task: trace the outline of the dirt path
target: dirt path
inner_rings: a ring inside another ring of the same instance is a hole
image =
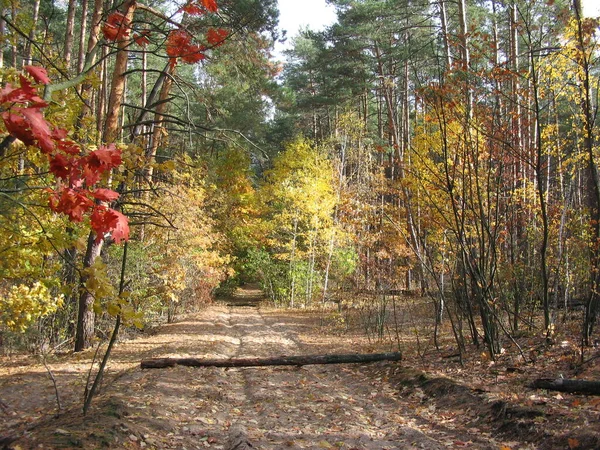
[[[419,449],[474,448],[479,449],[534,448],[520,445],[506,446],[485,432],[485,427],[463,426],[457,412],[438,410],[435,402],[423,402],[425,395],[421,389],[404,389],[392,381],[403,363],[377,363],[366,366],[350,365],[222,369],[177,367],[166,369],[141,370],[139,360],[150,357],[180,357],[189,356],[213,358],[250,357],[359,351],[358,347],[348,349],[348,342],[315,333],[315,322],[311,315],[276,311],[251,306],[259,293],[246,291],[243,295],[213,306],[187,320],[161,327],[155,334],[121,343],[115,350],[103,390],[86,418],[81,417],[79,404],[89,360],[71,358],[51,363],[66,410],[56,419],[45,416],[54,404],[53,389],[42,366],[32,364],[19,372],[0,373],[0,396],[7,409],[1,416],[0,427],[22,436],[8,448],[85,448],[236,449],[249,448],[272,449]],[[465,404],[460,414],[477,422],[477,404]],[[465,399],[477,403],[476,397],[465,395]],[[253,447],[243,447],[246,441]]]

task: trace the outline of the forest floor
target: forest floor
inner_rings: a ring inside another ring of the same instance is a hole
[[[81,413],[82,396],[94,351],[47,357],[47,369],[39,358],[24,355],[0,358],[0,447],[15,449],[37,448],[222,449],[416,449],[600,449],[600,398],[528,389],[527,384],[537,377],[600,379],[598,352],[588,354],[589,364],[577,365],[577,346],[566,341],[547,347],[536,341],[522,342],[527,362],[509,348],[504,359],[492,363],[483,353],[460,364],[452,355],[450,341],[438,352],[406,330],[400,341],[405,360],[398,362],[292,367],[234,368],[196,368],[140,369],[140,360],[157,357],[194,357],[219,358],[390,351],[390,344],[370,342],[359,329],[340,327],[335,314],[328,319],[314,311],[293,311],[250,306],[261,292],[247,290],[224,302],[218,302],[196,314],[120,343],[114,349],[101,391],[84,418]],[[50,373],[55,381],[62,408],[57,415],[57,397]]]

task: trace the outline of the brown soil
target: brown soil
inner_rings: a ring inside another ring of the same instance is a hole
[[[55,388],[45,365],[31,356],[0,359],[0,448],[70,448],[245,449],[435,449],[458,448],[487,449],[600,449],[600,401],[592,397],[527,390],[525,385],[544,367],[543,363],[515,365],[515,360],[492,363],[483,358],[462,364],[437,352],[419,353],[407,344],[405,361],[356,365],[250,368],[199,368],[139,369],[140,360],[152,357],[195,357],[218,358],[361,352],[385,350],[356,333],[332,334],[315,312],[284,311],[252,306],[259,293],[246,291],[244,295],[216,304],[197,314],[115,346],[101,392],[85,418],[81,413],[81,398],[94,352],[48,358],[48,366],[57,383],[62,409],[57,415]],[[597,365],[592,364],[588,376],[597,376]]]

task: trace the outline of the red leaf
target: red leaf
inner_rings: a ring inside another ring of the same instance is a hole
[[[102,174],[109,171],[114,168],[118,167],[122,163],[121,155],[121,151],[117,149],[113,143],[109,147],[101,147],[97,150],[93,151],[87,156],[81,159],[80,165],[85,181],[88,186],[92,186],[99,181]]]
[[[19,103],[29,103],[29,107],[45,107],[49,105],[46,102],[38,96],[38,91],[36,87],[33,87],[31,81],[26,77],[22,75],[19,75],[20,83],[21,87],[18,91],[22,96],[22,101]]]
[[[100,171],[107,171],[120,165],[122,161],[121,158],[121,151],[116,149],[115,145],[113,143],[108,147],[104,146],[99,148],[99,149],[91,152],[86,158],[86,165],[91,168]]]
[[[97,167],[92,167],[86,164],[87,160],[88,159],[84,159],[81,164],[83,179],[88,186],[92,186],[100,180],[102,173]]]
[[[136,44],[142,47],[144,47],[150,43],[149,38],[148,40],[149,31],[145,31],[140,34],[136,34],[134,37],[134,40]]]
[[[188,2],[186,5],[181,8],[181,10],[191,15],[195,15],[195,16],[204,14],[205,11],[200,6],[193,2]]]
[[[75,155],[79,154],[81,151],[81,149],[78,144],[73,141],[69,140],[55,140],[56,144],[58,148],[59,149],[64,152],[68,154]]]
[[[119,29],[113,25],[106,23],[102,26],[102,31],[105,38],[109,41],[116,41],[119,33]]]
[[[49,125],[39,108],[23,108],[22,113],[29,123],[32,135],[37,139],[39,146],[43,153],[49,153],[53,151],[55,147],[55,145]]]
[[[12,87],[11,83],[7,83],[1,90],[0,88],[0,103],[10,102],[10,98],[14,95],[14,93],[17,89]]]
[[[170,33],[168,39],[167,38],[166,51],[171,59],[171,64],[175,64],[176,58],[180,57],[184,62],[191,63],[195,63],[205,58],[204,51],[204,47],[195,45],[191,43],[191,35],[183,30],[175,30]]]
[[[6,111],[2,113],[2,118],[6,127],[7,131],[14,137],[22,141],[26,145],[35,145],[35,139],[29,128],[29,125],[23,116]]]
[[[107,19],[102,28],[103,36],[109,41],[114,41],[123,39],[129,36],[130,29],[129,31],[130,22],[128,18],[122,13],[117,10],[109,15]]]
[[[91,226],[96,234],[96,241],[100,241],[106,233],[111,233],[114,240],[118,243],[129,238],[129,229],[127,217],[115,210],[103,207],[104,206],[97,206],[94,210],[90,218],[91,220]]]
[[[186,48],[186,53],[181,56],[182,61],[191,64],[198,62],[206,58],[204,52],[203,54],[204,47],[200,46],[191,45]]]
[[[68,131],[66,129],[60,128],[56,128],[52,131],[52,135],[53,139],[57,140],[61,140],[66,139],[68,135]]]
[[[180,56],[182,49],[190,45],[191,35],[183,30],[176,30],[170,32],[167,39],[166,46],[166,53],[171,57],[176,57]]]
[[[49,84],[50,80],[47,74],[47,70],[42,67],[34,66],[24,66],[24,68],[34,80],[45,85]]]
[[[121,154],[121,150],[117,149],[113,143],[108,146],[102,146],[97,150],[90,153],[90,156],[97,158],[101,165],[105,166],[107,170],[118,167],[122,162]]]
[[[202,0],[202,2],[204,6],[208,11],[213,12],[217,12],[218,8],[217,1],[215,0]]]
[[[97,200],[109,202],[114,201],[118,199],[120,195],[116,192],[112,190],[104,188],[98,188],[93,191],[92,192],[93,197],[97,199]]]
[[[25,77],[21,75],[20,78],[21,84],[21,88],[14,88],[10,83],[0,90],[0,103],[18,103],[23,104],[28,103],[32,106],[39,107],[44,107],[48,105],[37,94],[36,88],[32,87],[31,82]]]
[[[128,218],[124,215],[117,211],[113,211],[115,218],[114,227],[112,231],[112,237],[117,244],[124,240],[128,240],[130,231],[128,223]]]
[[[72,222],[81,222],[83,219],[83,215],[91,209],[94,205],[93,201],[88,198],[83,192],[69,188],[63,188],[59,193],[55,193],[50,199],[50,206],[53,211],[66,214]]]
[[[62,154],[58,153],[51,157],[50,158],[50,170],[53,174],[59,178],[63,179],[67,179],[71,171],[72,167],[73,161]]]
[[[222,44],[228,35],[228,31],[224,29],[220,28],[221,29],[210,28],[206,34],[206,36],[208,43],[214,46],[217,46]]]

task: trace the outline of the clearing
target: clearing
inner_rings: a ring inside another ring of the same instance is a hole
[[[56,395],[50,375],[39,359],[24,356],[0,359],[0,448],[52,448],[265,449],[436,449],[459,448],[486,449],[600,449],[600,402],[597,398],[526,389],[526,383],[539,374],[551,375],[547,367],[527,365],[520,367],[477,361],[463,366],[437,353],[429,358],[407,355],[405,361],[295,367],[231,368],[197,368],[181,367],[141,370],[140,360],[158,357],[193,357],[222,358],[388,351],[395,349],[371,344],[358,333],[328,334],[319,314],[252,306],[261,292],[248,290],[233,298],[211,305],[202,312],[116,345],[100,392],[86,417],[81,414],[81,398],[94,351],[47,358],[58,388],[62,409],[56,416]]]

